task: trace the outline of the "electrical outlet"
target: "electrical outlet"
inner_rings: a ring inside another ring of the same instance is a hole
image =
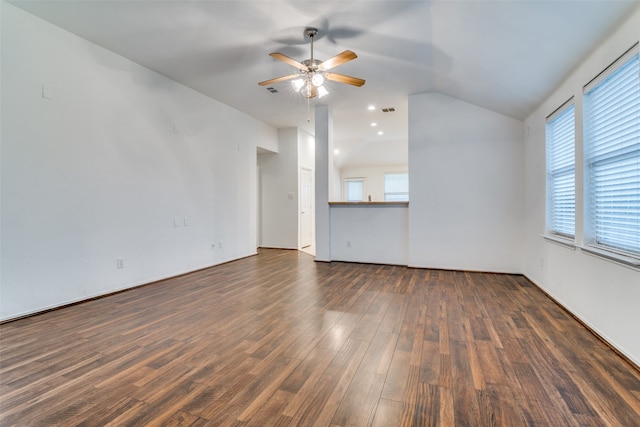
[[[120,269],[124,268],[124,262],[123,258],[117,258],[117,268]]]
[[[351,247],[351,241],[347,241],[346,243],[346,247]]]

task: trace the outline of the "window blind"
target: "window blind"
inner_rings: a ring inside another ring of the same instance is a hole
[[[358,202],[364,200],[364,179],[345,179],[344,185],[345,189],[345,200],[351,202]]]
[[[408,183],[408,173],[384,173],[384,181],[385,201],[409,201]]]
[[[632,255],[636,257],[640,256],[640,60],[637,47],[622,58],[602,76],[596,84],[585,88],[584,104],[585,108],[584,126],[585,134],[585,163],[588,204],[587,235],[590,244],[601,248]]]
[[[575,108],[573,103],[569,104],[565,104],[547,119],[546,133],[547,141],[547,228],[548,232],[570,238],[574,238],[575,234]]]

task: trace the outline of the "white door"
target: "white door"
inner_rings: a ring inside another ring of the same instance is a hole
[[[312,170],[305,168],[301,168],[300,173],[301,197],[300,232],[300,240],[301,248],[309,247],[312,243]]]

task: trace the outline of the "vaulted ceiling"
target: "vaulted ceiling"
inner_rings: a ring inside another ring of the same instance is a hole
[[[256,0],[160,1],[79,0],[16,0],[11,3],[61,27],[276,127],[300,127],[313,133],[313,117],[307,122],[307,102],[285,82],[273,85],[278,93],[272,93],[256,83],[270,78],[290,74],[295,70],[290,66],[267,55],[272,52],[280,52],[300,61],[309,58],[309,46],[302,33],[306,26],[320,29],[314,47],[314,57],[325,60],[347,49],[357,52],[358,58],[340,66],[334,71],[366,79],[366,84],[359,88],[332,82],[328,86],[331,95],[310,102],[330,104],[334,115],[336,145],[355,151],[367,142],[395,142],[407,139],[407,97],[411,94],[436,91],[518,119],[523,119],[554,90],[587,53],[619,25],[630,11],[639,6],[639,1],[596,0],[412,1],[393,0],[327,1]],[[394,113],[382,113],[384,107],[395,107]],[[368,111],[367,105],[376,105],[376,110]],[[373,120],[379,124],[375,129],[370,124]]]

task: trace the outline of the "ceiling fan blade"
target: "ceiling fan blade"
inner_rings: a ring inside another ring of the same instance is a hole
[[[274,58],[293,66],[301,70],[306,70],[307,68],[305,65],[293,59],[288,56],[281,53],[270,53],[269,55]]]
[[[340,65],[354,59],[358,57],[353,51],[347,50],[325,61],[318,65],[318,69],[321,71],[325,71]]]
[[[284,81],[293,79],[299,76],[299,74],[293,74],[285,76],[279,77],[264,81],[257,83],[261,86],[264,86]]]
[[[350,76],[334,73],[325,73],[324,76],[329,80],[347,84],[360,87],[365,84],[365,80],[358,78]]]

